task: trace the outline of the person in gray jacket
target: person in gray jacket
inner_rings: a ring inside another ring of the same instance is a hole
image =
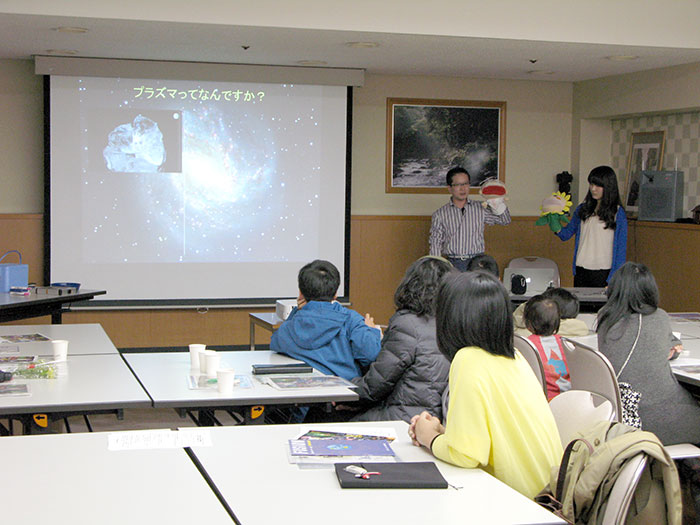
[[[675,358],[677,341],[673,339],[668,314],[658,307],[659,295],[654,277],[646,266],[639,263],[627,262],[612,276],[608,290],[608,301],[598,314],[598,348],[610,361],[620,381],[629,383],[633,389],[641,393],[639,412],[643,430],[651,431],[666,445],[681,443],[700,443],[700,407],[688,390],[678,383],[669,365],[669,359]]]
[[[356,377],[351,381],[358,386],[357,392],[360,398],[360,406],[366,411],[354,417],[355,421],[403,420],[409,422],[412,417],[426,410],[442,419],[442,394],[447,384],[450,364],[438,349],[436,339],[435,312],[435,299],[442,276],[453,270],[452,265],[442,257],[426,256],[416,261],[409,267],[394,296],[397,311],[391,318],[383,339],[381,349],[375,361],[363,377]]]

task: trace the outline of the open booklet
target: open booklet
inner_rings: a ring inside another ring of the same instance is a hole
[[[397,437],[395,430],[391,427],[363,427],[361,435],[357,431],[357,427],[350,426],[344,427],[340,425],[330,430],[317,430],[310,426],[305,429],[297,438],[288,440],[287,447],[287,454],[289,462],[297,465],[301,468],[331,468],[333,464],[339,461],[374,462],[393,462],[397,460],[390,445]],[[334,447],[328,454],[324,454],[324,444],[326,449],[329,445]],[[303,448],[299,443],[304,443]],[[346,455],[353,453],[357,455]]]
[[[0,396],[26,396],[30,395],[29,388],[27,384],[14,384],[16,383],[9,384],[0,384]]]
[[[354,384],[346,380],[336,376],[316,375],[308,376],[290,375],[288,376],[278,375],[276,376],[268,376],[259,379],[260,381],[273,387],[281,390],[314,388],[321,387],[342,387],[355,388]]]

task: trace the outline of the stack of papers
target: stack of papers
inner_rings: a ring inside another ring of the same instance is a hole
[[[364,429],[365,434],[358,434],[354,432],[345,432],[340,428],[335,432],[312,430],[306,431],[295,439],[290,439],[287,444],[287,450],[289,462],[303,468],[324,467],[328,468],[337,462],[396,462],[396,457],[390,443],[396,439],[395,431],[391,428]]]

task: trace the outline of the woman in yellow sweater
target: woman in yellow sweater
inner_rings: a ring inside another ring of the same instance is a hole
[[[549,481],[551,467],[560,464],[562,449],[556,424],[540,385],[528,363],[513,347],[513,321],[508,294],[500,282],[485,273],[468,272],[446,276],[438,292],[436,318],[438,347],[451,363],[449,378],[450,400],[445,426],[437,418],[425,412],[413,417],[408,432],[415,445],[428,447],[437,458],[465,468],[481,468],[528,497],[533,498]]]

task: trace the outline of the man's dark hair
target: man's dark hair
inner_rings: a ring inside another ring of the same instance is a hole
[[[558,331],[560,323],[560,314],[558,305],[554,299],[546,297],[541,294],[536,295],[529,299],[525,305],[523,317],[527,328],[535,335],[544,336],[550,336],[554,334]]]
[[[440,282],[445,274],[453,270],[452,265],[444,259],[430,256],[425,256],[411,264],[396,291],[394,297],[394,302],[397,309],[406,309],[419,316],[435,316],[435,300]]]
[[[446,182],[447,186],[451,186],[453,177],[458,174],[465,174],[470,179],[470,175],[466,169],[460,166],[457,166],[452,168],[447,172],[446,177]]]
[[[436,316],[436,329],[438,348],[450,362],[461,348],[473,346],[478,347],[492,354],[514,358],[513,341],[513,316],[508,293],[500,281],[491,275],[483,272],[446,273],[438,292]]]
[[[340,283],[340,275],[338,269],[330,262],[323,260],[315,260],[301,268],[298,275],[298,286],[301,293],[307,301],[321,301],[330,302],[334,300]]]
[[[492,256],[485,254],[479,254],[470,259],[467,265],[467,271],[484,271],[492,274],[497,278],[499,278],[499,269],[497,261]]]
[[[571,292],[563,288],[550,288],[541,294],[545,297],[553,299],[559,307],[560,317],[562,319],[572,319],[577,317],[579,313],[580,305],[578,298]]]

